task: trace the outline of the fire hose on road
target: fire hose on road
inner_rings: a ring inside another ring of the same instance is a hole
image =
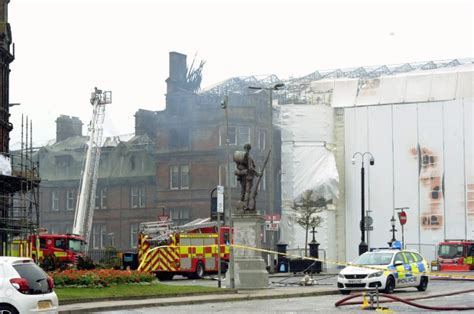
[[[466,293],[474,292],[474,289],[465,290],[448,293],[442,294],[432,295],[423,297],[409,298],[405,299],[388,294],[381,294],[379,295],[390,299],[392,300],[383,300],[378,303],[400,302],[404,303],[408,305],[420,308],[429,310],[446,311],[457,311],[474,310],[474,306],[461,307],[457,307],[441,306],[441,307],[425,305],[413,302],[411,301],[417,300],[435,298],[456,295]],[[363,294],[356,294],[344,298],[335,303],[336,307],[340,306],[349,305],[358,305],[362,302],[346,302],[352,299],[358,297],[363,296]]]

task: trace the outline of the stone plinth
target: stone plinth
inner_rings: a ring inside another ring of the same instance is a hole
[[[234,276],[235,288],[240,289],[252,289],[267,288],[269,285],[268,273],[261,252],[247,249],[234,248]],[[234,233],[234,244],[256,248],[261,248],[261,233],[263,232],[264,220],[263,216],[255,214],[233,214]],[[229,276],[226,276],[226,283],[229,288]]]

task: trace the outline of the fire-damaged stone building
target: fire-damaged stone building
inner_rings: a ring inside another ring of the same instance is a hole
[[[267,91],[229,93],[227,119],[221,105],[223,94],[200,90],[202,63],[198,69],[188,68],[185,55],[171,51],[169,75],[167,81],[166,109],[161,111],[138,110],[135,115],[135,135],[128,139],[116,137],[106,139],[101,151],[93,226],[90,243],[90,249],[102,249],[110,245],[123,250],[135,248],[139,223],[154,220],[164,212],[171,217],[175,225],[180,225],[198,218],[205,218],[211,215],[211,191],[218,185],[226,185],[227,160],[231,160],[231,173],[232,201],[234,208],[240,195],[240,187],[233,173],[235,168],[232,156],[234,151],[243,150],[243,146],[249,142],[252,146],[251,153],[257,164],[257,168],[261,168],[270,146],[271,113]],[[41,193],[41,226],[52,232],[71,232],[81,170],[85,154],[86,136],[82,136],[82,122],[74,117],[62,116],[57,119],[57,138],[55,143],[41,148],[38,153],[42,178]],[[275,207],[280,208],[279,170],[274,172],[274,178],[270,179],[268,172],[261,179],[257,200],[257,210],[264,214],[269,212],[269,182],[273,182],[275,189],[273,194]],[[273,154],[275,169],[279,169],[280,154],[277,148]],[[227,124],[229,136],[229,157],[226,148],[226,128]],[[281,147],[276,141],[274,147]]]
[[[94,217],[90,241],[90,249],[102,249],[108,246],[115,246],[121,248],[132,248],[136,246],[138,227],[139,223],[155,219],[157,215],[157,207],[155,173],[153,157],[154,143],[145,135],[138,135],[127,139],[111,138],[106,139],[101,150],[101,155],[96,192]],[[61,116],[56,120],[57,128],[57,137],[55,143],[41,148],[37,153],[43,180],[40,189],[40,225],[51,233],[67,233],[72,231],[78,188],[85,157],[87,137],[82,135],[82,123],[77,117]]]

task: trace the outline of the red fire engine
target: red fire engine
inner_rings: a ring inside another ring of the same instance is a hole
[[[173,276],[178,274],[197,279],[203,277],[205,273],[216,273],[218,270],[218,240],[220,236],[221,250],[221,259],[222,271],[225,271],[229,258],[229,227],[222,227],[218,235],[216,222],[213,222],[208,219],[199,219],[183,226],[177,227],[172,227],[170,220],[148,223],[142,223],[140,226],[138,249],[138,255],[139,271],[154,272],[160,280],[171,280]]]
[[[438,244],[438,256],[436,261],[432,265],[432,270],[447,271],[467,271],[474,270],[474,240],[446,240]]]
[[[83,255],[85,244],[85,240],[80,236],[69,234],[53,234],[41,233],[38,235],[34,235],[30,236],[28,241],[22,240],[14,240],[12,244],[13,248],[12,253],[13,256],[20,256],[31,257],[35,260],[54,256],[60,265],[76,264],[78,257]]]

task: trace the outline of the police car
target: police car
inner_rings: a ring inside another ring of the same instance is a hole
[[[342,294],[348,294],[354,290],[364,290],[368,289],[373,290],[377,288],[386,293],[392,293],[396,288],[415,287],[420,291],[425,291],[428,285],[429,279],[427,275],[422,273],[429,271],[428,262],[419,254],[412,251],[387,249],[363,253],[354,263],[340,271],[337,284],[338,288]]]

